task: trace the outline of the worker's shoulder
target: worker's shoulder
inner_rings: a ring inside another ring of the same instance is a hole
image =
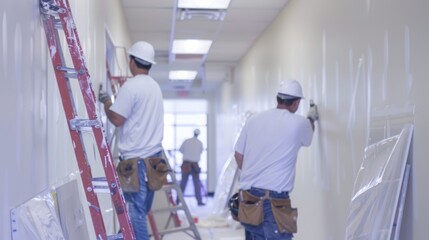
[[[253,114],[248,117],[247,121],[256,121],[262,119],[269,118],[274,115],[275,115],[278,110],[274,109],[269,109],[264,111],[258,112]]]

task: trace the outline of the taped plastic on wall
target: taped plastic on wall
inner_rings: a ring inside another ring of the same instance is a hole
[[[352,197],[346,230],[346,240],[368,239],[390,240],[394,226],[395,215],[398,204],[399,196],[403,179],[413,131],[413,124],[406,124],[399,134],[385,139],[366,147],[363,162],[357,176]]]

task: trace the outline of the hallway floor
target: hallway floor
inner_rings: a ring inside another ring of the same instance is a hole
[[[186,197],[185,199],[192,215],[196,221],[198,230],[201,236],[201,240],[244,240],[244,229],[236,222],[231,219],[229,223],[225,218],[216,217],[212,214],[213,198],[209,197],[205,198],[206,206],[198,206],[196,201],[194,197]],[[178,232],[165,235],[163,240],[182,240],[195,239],[183,232]]]

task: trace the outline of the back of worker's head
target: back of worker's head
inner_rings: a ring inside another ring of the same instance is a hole
[[[281,83],[277,93],[277,100],[279,104],[291,105],[293,102],[299,99],[304,98],[301,85],[300,84],[297,80],[293,79],[288,79]]]
[[[194,132],[194,136],[196,137],[200,134],[200,130],[199,129],[195,129]]]
[[[132,59],[136,62],[136,64],[139,68],[150,69],[152,65],[157,63],[154,61],[155,53],[154,49],[152,45],[144,41],[139,41],[135,43],[134,43],[130,49],[129,49],[128,53]]]

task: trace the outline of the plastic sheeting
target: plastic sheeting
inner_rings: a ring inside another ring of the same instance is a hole
[[[220,175],[216,186],[212,210],[211,214],[205,218],[200,220],[198,224],[199,227],[225,227],[234,224],[231,217],[230,217],[228,205],[229,199],[237,188],[236,184],[238,176],[238,170],[235,158],[231,155],[225,163]]]
[[[236,185],[238,175],[237,171],[238,171],[237,165],[234,157],[232,155],[226,162],[223,168],[217,183],[215,191],[213,209],[212,214],[224,216],[229,213],[228,204],[229,199],[237,188]]]
[[[403,128],[400,134],[380,141],[369,146],[365,150],[363,162],[356,179],[350,207],[346,231],[346,240],[362,240],[373,239],[382,240],[384,239],[389,240],[394,229],[395,214],[397,209],[400,192],[411,141],[413,129],[413,124],[407,124]]]
[[[55,206],[55,201],[51,192],[52,191],[45,191],[18,207],[12,210],[11,214],[13,229],[13,240],[27,240],[25,239],[40,240],[48,240],[52,239],[59,240],[66,239],[63,234],[59,218],[58,217]]]
[[[80,199],[78,185],[76,178],[77,174],[72,173],[58,185],[50,187],[26,202],[11,210],[12,236],[13,240],[50,240],[75,239],[84,240],[89,239],[88,230],[84,210]]]

